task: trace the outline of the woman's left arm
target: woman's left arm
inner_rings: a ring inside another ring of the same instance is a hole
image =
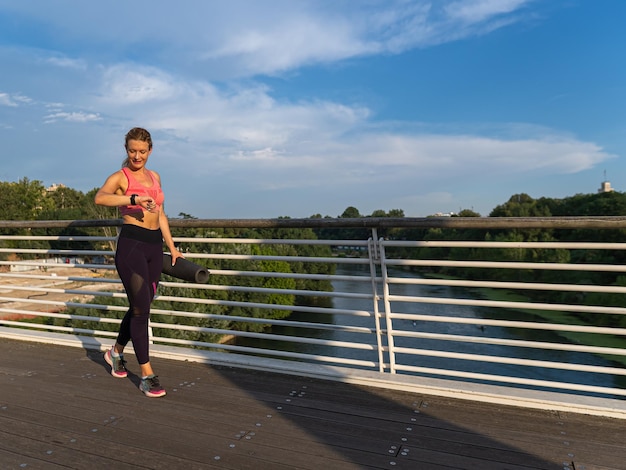
[[[168,248],[171,254],[172,260],[172,265],[174,265],[177,258],[185,258],[176,247],[174,243],[169,224],[169,222],[164,210],[164,205],[162,204],[159,209],[159,227],[161,230],[164,242]],[[160,186],[162,187],[160,175],[156,172],[152,172],[156,177],[158,181]]]
[[[159,224],[163,237],[164,241],[170,252],[172,257],[172,264],[174,265],[177,258],[185,258],[176,247],[173,240],[170,229],[168,219],[164,211],[163,205],[160,206],[159,213]]]

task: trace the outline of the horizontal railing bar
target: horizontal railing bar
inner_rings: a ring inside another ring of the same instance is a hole
[[[225,253],[215,254],[200,253],[195,255],[195,258],[200,259],[238,260],[251,261],[274,261],[297,262],[318,263],[339,264],[370,264],[367,258],[348,258],[326,257],[285,256],[254,255],[230,254],[223,254]]]
[[[34,323],[26,323],[0,319],[0,325],[13,326],[20,328],[40,329],[54,331],[59,331],[74,334],[78,333],[98,336],[102,336],[114,338],[117,336],[117,332],[110,332],[98,330],[93,330],[62,326],[52,325],[45,325]]]
[[[548,331],[562,331],[588,333],[603,334],[621,336],[626,335],[626,328],[587,326],[563,324],[547,323],[540,323],[504,320],[494,320],[482,318],[469,318],[403,313],[390,313],[389,316],[391,318],[430,322],[436,322],[458,324],[471,324],[479,326],[496,326],[512,328],[545,330]]]
[[[214,285],[186,283],[169,283],[168,285],[176,287],[184,287],[191,286],[195,289],[221,291],[244,292],[263,293],[308,296],[316,296],[339,297],[349,299],[371,299],[371,295],[354,293],[288,289],[268,288],[263,288],[244,286],[236,286]],[[103,291],[94,291],[82,289],[62,289],[51,287],[18,286],[7,284],[6,285],[0,284],[0,289],[21,291],[51,293],[70,294],[100,296],[109,296],[110,293]],[[158,295],[155,299],[159,299]]]
[[[116,241],[118,237],[94,236],[76,236],[72,235],[58,236],[43,235],[39,236],[17,235],[0,235],[0,240],[15,240],[19,241],[23,240],[28,241],[86,241],[92,242],[93,241],[103,242]]]
[[[71,319],[101,323],[117,324],[121,323],[121,319],[102,317],[96,317],[66,314],[64,313],[46,312],[18,309],[0,308],[0,313],[7,313],[24,316],[49,318],[64,319]],[[38,326],[45,329],[51,326],[47,324],[31,323],[26,324],[33,327]]]
[[[313,274],[291,273],[266,272],[252,271],[226,270],[222,270],[210,268],[210,273],[214,275],[235,276],[283,278],[322,280],[330,281],[337,280],[362,282],[371,283],[371,278],[363,276],[342,275],[328,274]],[[378,282],[381,278],[376,278]]]
[[[320,239],[256,239],[234,238],[213,238],[191,237],[173,237],[175,242],[199,243],[214,244],[223,244],[227,245],[234,244],[265,245],[311,245],[334,246],[366,247],[368,244],[367,240],[344,240],[334,239],[330,240]]]
[[[96,291],[77,289],[62,289],[47,287],[14,286],[6,286],[0,285],[0,289],[8,289],[25,292],[34,292],[44,294],[52,294],[54,293],[59,294],[76,295],[98,297],[111,297],[126,298],[125,294],[114,292]],[[13,300],[7,300],[9,297],[0,297],[0,300],[9,301],[13,302],[30,300],[30,298],[13,298]]]
[[[86,308],[96,310],[115,312],[124,312],[128,311],[128,306],[120,306],[100,304],[85,303],[69,302],[46,300],[43,301],[34,299],[30,299],[29,303],[39,303],[40,305],[64,307]],[[2,308],[0,312],[20,314],[34,316],[46,317],[52,313],[46,311]],[[20,303],[27,303],[22,301]]]
[[[34,299],[33,296],[38,296],[45,295],[49,292],[43,292],[40,290],[33,290],[34,288],[27,289],[34,292],[42,292],[42,293],[27,297],[16,297],[0,296],[0,303],[27,303],[45,305],[56,305],[60,307],[66,307],[66,302],[57,300],[47,299]],[[117,296],[113,293],[104,293],[100,296],[105,297],[114,297]],[[79,294],[67,294],[70,295],[84,295],[81,293]],[[90,304],[85,304],[83,305],[87,306]],[[117,295],[122,298],[120,294]]]
[[[253,354],[259,354],[280,357],[287,357],[293,359],[313,360],[318,361],[338,364],[351,365],[369,368],[377,368],[378,364],[372,361],[346,358],[340,358],[332,356],[326,356],[301,353],[240,346],[226,344],[206,343],[197,341],[185,340],[173,338],[158,338],[157,342],[165,344],[178,344],[190,346],[243,352]]]
[[[248,302],[230,301],[210,299],[192,299],[185,297],[163,296],[157,296],[155,300],[183,302],[197,303],[207,305],[222,305],[242,307],[256,307],[271,310],[282,310],[291,311],[296,310],[305,313],[329,313],[330,309],[322,307],[296,306],[290,306],[286,305]],[[332,313],[336,314],[356,316],[372,317],[373,313],[365,310],[351,309],[332,309]]]
[[[236,336],[260,339],[265,339],[275,341],[291,341],[295,343],[322,345],[336,347],[340,347],[348,349],[358,349],[372,351],[376,351],[378,347],[374,344],[339,341],[314,338],[290,336],[291,335],[280,335],[254,332],[238,331]],[[155,322],[149,323],[153,329],[156,328],[173,329],[177,330],[207,333],[221,335],[234,335],[232,330],[206,327],[196,327],[187,325],[167,324]]]
[[[28,261],[0,261],[0,265],[11,266],[11,265],[20,266],[30,266],[50,269],[57,268],[76,268],[98,270],[114,270],[116,269],[114,265],[101,264],[75,263],[48,263],[43,260],[32,260]]]
[[[589,250],[593,249],[608,250],[626,250],[626,243],[585,242],[529,242],[505,241],[501,242],[489,241],[447,241],[439,240],[417,241],[393,240],[384,240],[380,243],[386,247],[425,247],[429,248],[436,247],[449,247],[478,248],[505,248],[509,249],[526,248],[557,249],[582,249]]]
[[[154,308],[150,311],[155,315],[166,315],[187,318],[200,318],[210,320],[242,322],[273,325],[279,326],[309,328],[313,329],[372,334],[376,332],[371,328],[347,325],[341,325],[325,323],[308,322],[289,320],[280,320],[264,318],[238,316],[234,315],[228,315],[170,310]],[[234,334],[232,329],[230,334]]]
[[[215,284],[193,284],[194,288],[201,290],[223,291],[242,292],[267,293],[276,294],[289,294],[301,296],[329,297],[339,297],[349,299],[372,299],[371,294],[365,294],[342,292],[336,292],[309,290],[286,289],[274,288],[267,288],[243,286],[213,285]],[[191,283],[178,283],[174,282],[166,284],[169,286],[183,288]],[[165,285],[165,283],[159,283],[159,285]]]
[[[109,251],[97,250],[80,250],[58,249],[42,249],[20,248],[0,248],[0,253],[13,253],[36,254],[41,254],[60,255],[67,256],[69,255],[78,257],[83,256],[104,256],[113,254]]]
[[[412,266],[443,267],[461,267],[482,268],[505,269],[552,270],[581,271],[626,272],[626,265],[585,264],[542,263],[516,262],[498,262],[476,261],[460,261],[438,260],[403,260],[389,259],[385,262],[390,266]]]
[[[472,336],[430,333],[400,330],[395,329],[394,336],[454,342],[487,344],[526,348],[576,352],[581,352],[608,355],[626,356],[626,349],[595,346],[588,346],[577,344],[556,343],[508,339],[503,339],[481,336]]]
[[[426,297],[413,297],[394,295],[389,295],[390,302],[418,303],[456,305],[461,305],[504,308],[515,309],[553,311],[560,311],[581,312],[611,314],[623,315],[626,314],[626,308],[620,307],[588,306],[565,304],[559,304],[537,303],[518,301],[496,301],[477,299],[461,299]]]
[[[76,282],[99,283],[108,283],[121,284],[121,280],[117,279],[109,278],[91,277],[69,276],[38,274],[7,273],[6,273],[0,273],[0,278],[11,278],[32,279],[56,281],[69,281]],[[13,287],[13,285],[7,285],[5,288]]]
[[[308,218],[304,219],[290,218],[256,219],[182,219],[174,218],[168,220],[172,228],[334,228],[436,228],[509,229],[513,228],[524,229],[544,228],[549,229],[626,229],[626,216],[573,216],[571,217],[425,217],[421,218],[407,217],[324,218]],[[27,220],[27,228],[50,228],[121,227],[122,219],[102,219],[82,220]],[[25,221],[0,221],[0,228],[25,228]]]
[[[583,285],[581,284],[555,284],[535,283],[513,282],[489,281],[458,280],[436,279],[429,278],[421,279],[407,278],[388,277],[388,281],[391,285],[396,284],[427,285],[453,287],[486,288],[517,290],[575,291],[586,292],[611,293],[626,293],[626,287],[618,286]]]
[[[619,395],[626,396],[626,390],[622,389],[596,386],[531,379],[496,375],[454,371],[443,369],[437,369],[405,365],[397,365],[396,369],[402,371],[407,371],[424,374],[462,378],[484,381],[496,382],[538,387],[578,391],[602,394]]]
[[[401,347],[395,346],[396,353],[417,356],[435,357],[460,360],[513,365],[518,365],[528,367],[536,367],[575,371],[607,374],[622,375],[626,376],[626,369],[621,368],[597,366],[582,364],[572,364],[568,363],[526,359],[497,356],[499,357],[477,354],[459,353],[447,351],[431,350]]]

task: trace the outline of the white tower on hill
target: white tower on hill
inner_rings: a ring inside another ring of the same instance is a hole
[[[610,182],[607,180],[606,175],[606,169],[604,172],[604,180],[601,184],[600,188],[598,190],[599,193],[610,192],[614,191],[614,190],[611,186]]]

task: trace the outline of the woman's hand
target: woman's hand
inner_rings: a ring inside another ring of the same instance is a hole
[[[149,212],[157,212],[158,208],[152,197],[148,196],[140,196],[135,199],[136,203],[142,207],[144,209]]]
[[[175,247],[172,249],[171,250],[172,266],[174,266],[175,265],[178,258],[184,258],[183,254],[176,248]]]

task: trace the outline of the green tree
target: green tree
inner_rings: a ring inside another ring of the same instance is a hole
[[[63,186],[60,186],[55,189],[50,190],[46,190],[46,201],[47,199],[46,209],[41,211],[38,215],[38,219],[43,220],[73,220],[85,218],[86,197],[83,193],[74,189]]]
[[[478,213],[472,210],[468,209],[462,209],[456,214],[452,216],[455,217],[479,217],[482,216]]]
[[[38,214],[49,208],[49,203],[46,199],[45,195],[46,191],[41,182],[36,180],[32,181],[25,177],[16,182],[0,182],[0,220],[32,220],[36,219]]]
[[[358,218],[362,217],[358,209],[352,206],[348,206],[344,211],[339,217],[342,218]]]

